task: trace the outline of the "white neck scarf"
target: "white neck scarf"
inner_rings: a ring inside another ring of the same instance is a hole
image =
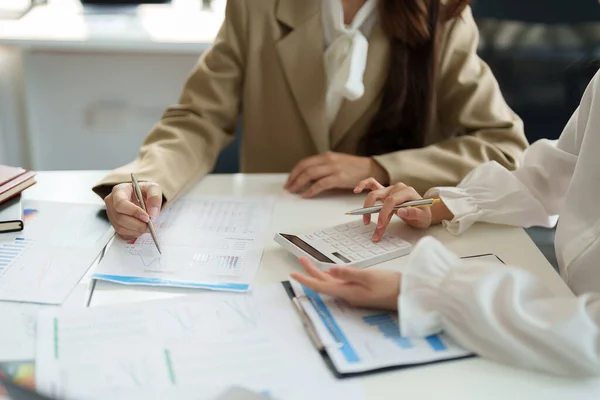
[[[353,101],[361,98],[364,93],[363,76],[366,66],[368,51],[368,42],[366,37],[373,27],[377,16],[377,0],[367,0],[358,12],[350,25],[345,25],[343,9],[341,0],[323,0],[322,18],[326,48],[324,55],[324,62],[328,77],[328,91],[327,96],[340,97]]]

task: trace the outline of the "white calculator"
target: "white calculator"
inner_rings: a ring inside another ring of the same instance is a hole
[[[326,270],[333,265],[345,265],[359,268],[363,268],[408,254],[411,250],[411,244],[397,236],[387,232],[379,243],[373,243],[371,239],[376,227],[375,223],[365,225],[359,220],[319,231],[310,234],[296,235],[281,233],[276,234],[274,240],[294,255],[308,257],[319,267]]]

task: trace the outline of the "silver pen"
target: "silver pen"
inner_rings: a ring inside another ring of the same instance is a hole
[[[292,297],[292,301],[300,316],[307,332],[310,338],[317,350],[322,351],[324,350],[324,346],[319,338],[315,328],[299,301],[296,297]]]
[[[392,209],[395,211],[401,208],[418,207],[427,207],[431,206],[436,203],[440,202],[440,198],[431,198],[429,199],[422,199],[403,203],[396,206]],[[383,204],[375,206],[357,209],[347,212],[346,211],[346,215],[363,215],[379,213],[383,207]]]
[[[138,182],[134,174],[131,172],[131,177],[132,183],[134,190],[135,195],[140,206],[147,214],[147,210],[143,198],[142,192]],[[151,235],[154,242],[159,253],[162,254],[155,228],[153,223],[151,219],[147,222]]]

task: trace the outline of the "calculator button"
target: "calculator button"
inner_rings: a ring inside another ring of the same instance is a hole
[[[352,254],[351,255],[347,255],[347,258],[354,262],[354,261],[358,261],[359,259],[356,255]]]
[[[345,236],[339,233],[335,233],[337,234],[333,234],[329,237],[334,240],[339,240],[337,241],[344,239],[345,237]]]
[[[378,246],[373,243],[374,242],[369,241],[368,243],[361,244],[362,246],[368,250],[372,250],[374,248]]]
[[[361,234],[355,231],[350,231],[346,232],[346,234],[348,237],[353,238],[361,237]]]
[[[333,235],[337,233],[334,229],[325,229],[323,232],[327,235]]]
[[[363,224],[361,221],[355,221],[347,224],[348,228],[353,229],[358,228],[364,225]]]
[[[390,243],[382,243],[381,246],[384,250],[389,251],[395,250],[398,247]]]
[[[339,225],[334,228],[337,232],[344,232],[348,231],[349,228],[347,226],[343,225]]]
[[[407,242],[402,239],[398,238],[393,238],[389,240],[390,243],[395,245],[398,246],[404,246],[406,243]]]
[[[307,234],[309,235],[306,235],[306,238],[313,240],[317,238],[313,235],[311,234]]]
[[[376,247],[370,250],[372,254],[378,255],[386,253],[387,252],[383,249],[379,247]]]
[[[347,238],[345,239],[340,240],[340,244],[347,246],[354,244],[354,243],[355,242],[350,239]]]
[[[328,243],[331,243],[335,241],[329,237],[323,237],[322,240]]]
[[[369,225],[368,225],[357,229],[356,231],[362,234],[373,232],[374,230],[373,226]]]
[[[366,245],[370,243],[372,243],[372,241],[366,238],[361,238],[356,240],[355,241],[355,242],[361,245]]]
[[[349,250],[353,252],[360,252],[364,250],[364,248],[356,244],[350,247],[349,246]]]
[[[317,237],[322,237],[326,234],[322,231],[318,231],[320,232],[316,232],[313,234]]]
[[[372,257],[372,254],[370,252],[362,251],[364,252],[359,252],[358,255],[359,257],[363,258],[363,259]]]
[[[336,249],[340,249],[341,246],[342,248],[341,244],[334,242],[329,244]]]

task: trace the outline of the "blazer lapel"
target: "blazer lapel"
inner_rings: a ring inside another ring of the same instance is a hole
[[[382,30],[380,24],[376,24],[373,29],[369,38],[369,46],[367,63],[363,79],[365,90],[364,95],[359,99],[355,101],[344,100],[340,110],[332,127],[331,136],[331,148],[334,149],[341,141],[351,128],[367,110],[372,103],[377,99],[382,89],[387,77],[389,65],[389,57],[390,47],[388,39]]]
[[[291,31],[277,42],[276,47],[284,73],[299,110],[304,120],[319,153],[329,150],[329,136],[325,111],[325,96],[326,80],[323,59],[324,47],[319,2],[314,0],[279,0],[276,11],[278,20],[283,24],[289,27]]]

